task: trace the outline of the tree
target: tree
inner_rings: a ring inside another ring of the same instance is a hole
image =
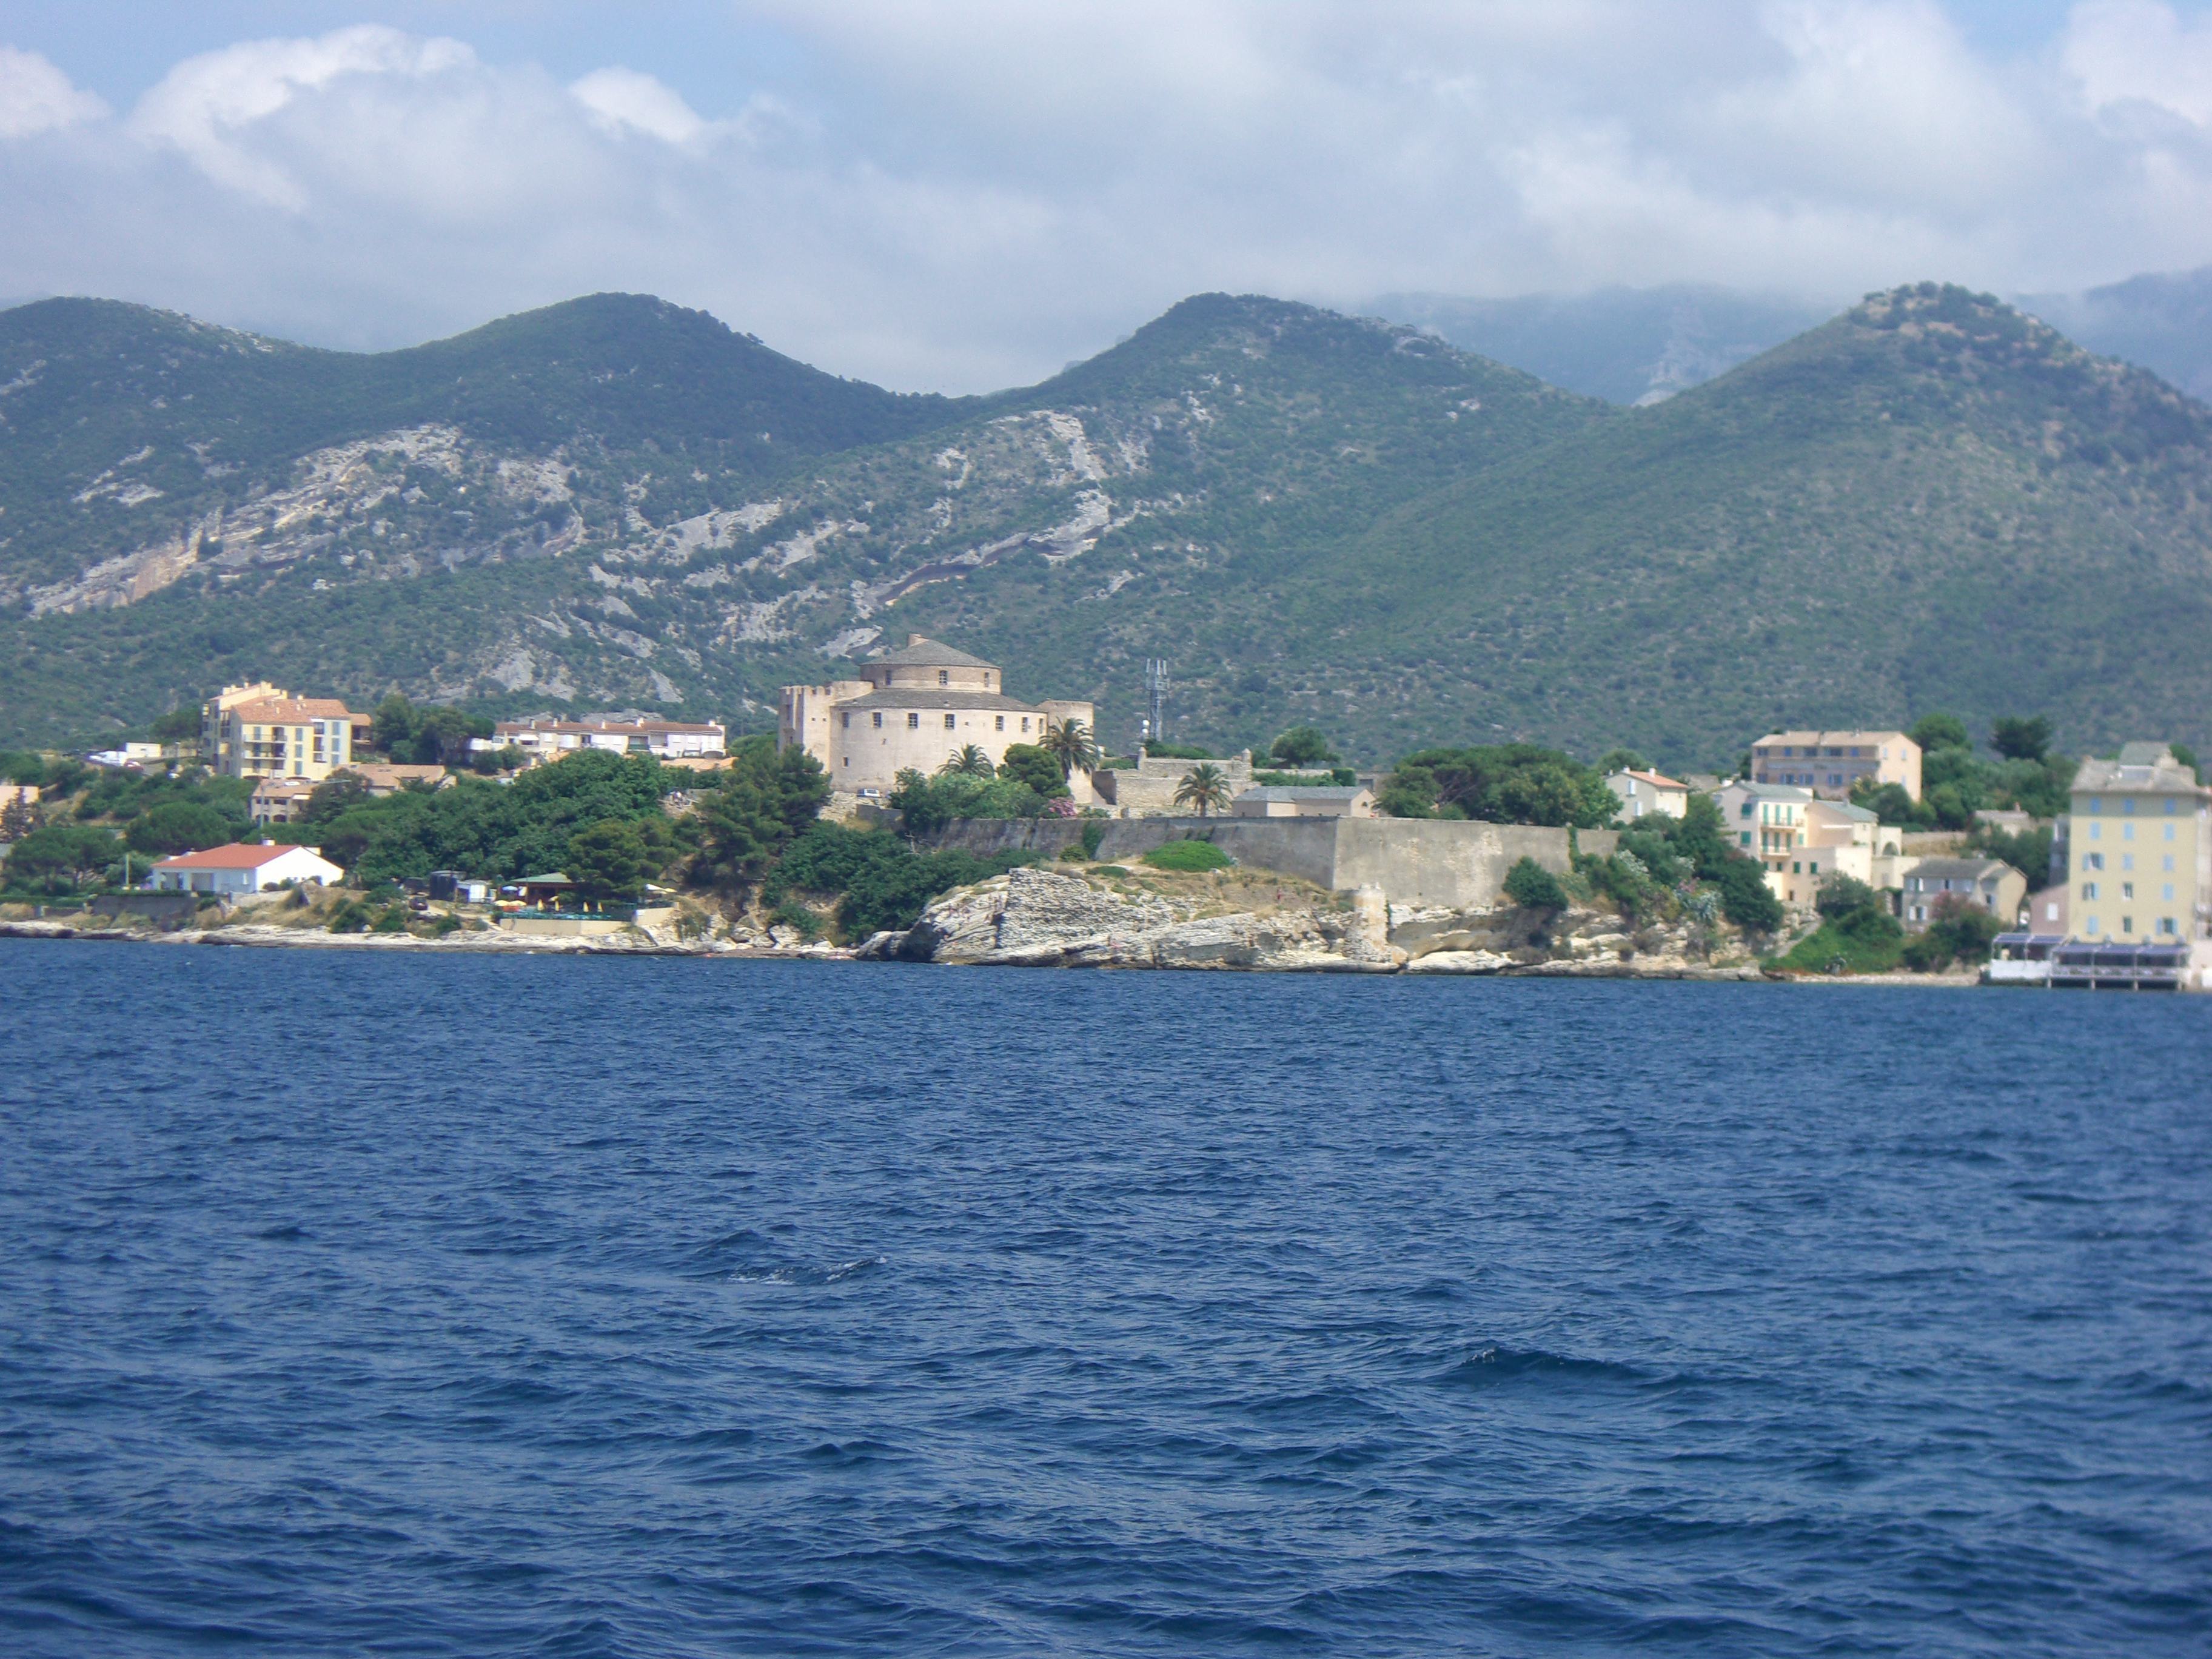
[[[939,769],[939,776],[963,776],[988,778],[996,775],[996,771],[987,753],[980,745],[969,743],[951,756]]]
[[[1208,816],[1210,811],[1225,810],[1231,803],[1231,793],[1225,775],[1211,763],[1200,763],[1188,770],[1179,783],[1172,799],[1176,805],[1194,806],[1201,818]]]
[[[1039,744],[1059,764],[1063,779],[1068,779],[1079,769],[1088,772],[1096,769],[1102,759],[1102,752],[1083,721],[1072,717],[1048,725]]]
[[[2002,925],[1994,914],[1954,893],[1937,897],[1934,915],[1924,931],[1905,943],[1904,961],[1916,970],[1942,972],[1955,960],[1974,964],[1986,961]]]
[[[371,741],[373,748],[398,760],[404,751],[411,753],[417,726],[416,713],[407,697],[396,692],[387,695],[378,705],[373,714]]]
[[[570,837],[565,869],[580,896],[592,902],[632,899],[640,894],[647,867],[647,849],[636,823],[608,818],[579,831]]]
[[[1042,797],[1050,798],[1068,793],[1058,762],[1051,753],[1038,745],[1021,744],[1008,745],[996,775],[1003,780],[1024,784]]]
[[[1518,908],[1558,911],[1567,908],[1567,896],[1556,877],[1531,858],[1523,855],[1510,869],[1504,884],[1504,892]]]
[[[1595,828],[1612,823],[1620,804],[1600,775],[1561,752],[1528,743],[1421,750],[1401,760],[1377,792],[1380,803],[1392,816],[1467,818],[1492,822]]]
[[[35,830],[9,849],[7,869],[13,879],[75,885],[102,872],[122,858],[123,847],[112,831],[97,826],[75,824],[50,826]]]
[[[1617,748],[1607,752],[1597,763],[1595,769],[1601,775],[1610,775],[1621,771],[1648,771],[1651,769],[1650,761],[1639,752],[1629,748]]]
[[[1972,740],[1964,723],[1955,716],[1941,712],[1924,715],[1912,728],[1909,735],[1924,751],[1931,752],[1946,749],[1972,750]]]
[[[2040,716],[2024,718],[2002,717],[1994,721],[1991,746],[2007,759],[2040,763],[2048,750],[2051,735],[2049,720]]]
[[[1297,726],[1284,732],[1274,739],[1271,750],[1271,759],[1279,765],[1303,768],[1337,765],[1340,760],[1321,730],[1312,726]]]
[[[1920,819],[1915,802],[1902,786],[1893,782],[1875,785],[1871,779],[1863,778],[1852,786],[1850,797],[1854,804],[1875,812],[1881,824],[1907,828]]]
[[[223,845],[233,839],[234,825],[222,814],[208,806],[191,801],[170,800],[155,805],[132,820],[126,832],[128,845],[136,852],[154,855],[170,855]]]
[[[300,815],[302,823],[320,823],[331,821],[348,811],[373,799],[366,783],[357,774],[342,770],[325,778],[311,791]]]
[[[1816,900],[1816,909],[1822,917],[1832,921],[1852,915],[1861,911],[1879,908],[1881,904],[1880,896],[1869,885],[1848,876],[1838,876],[1832,878],[1821,889]]]
[[[1720,893],[1723,914],[1739,927],[1753,933],[1771,933],[1779,928],[1784,920],[1784,908],[1766,884],[1763,867],[1756,860],[1731,855],[1711,878]]]
[[[741,742],[719,787],[702,796],[696,816],[701,828],[701,849],[691,865],[691,879],[704,884],[729,884],[757,879],[788,843],[816,820],[833,790],[827,774],[812,757],[796,746],[777,752],[772,738],[758,737]]]
[[[476,738],[491,736],[494,727],[489,720],[471,716],[451,706],[438,706],[420,712],[411,745],[413,763],[428,765],[465,763],[470,755],[471,740]]]
[[[170,710],[157,717],[149,727],[149,738],[162,743],[181,743],[198,739],[202,732],[201,710],[191,706]]]

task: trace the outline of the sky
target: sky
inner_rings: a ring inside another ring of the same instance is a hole
[[[1031,381],[1106,346],[1189,293],[1228,289],[1351,307],[1393,291],[1491,296],[1696,281],[1842,304],[1877,286],[1933,277],[2006,293],[2058,291],[2212,263],[2212,0],[0,0],[0,297],[82,293],[138,301],[320,345],[383,349],[592,290],[648,292],[702,309],[809,362],[905,390],[977,391]]]

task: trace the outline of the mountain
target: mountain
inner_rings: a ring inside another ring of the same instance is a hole
[[[1384,295],[1360,307],[1373,315],[1432,330],[1450,344],[1525,370],[1550,383],[1623,405],[1652,404],[1711,378],[1826,319],[1832,308],[1792,299],[1743,293],[1715,285],[1676,284],[1646,289],[1615,288],[1573,295],[1530,295],[1488,300],[1420,293]]]
[[[1620,410],[1459,349],[1425,331],[1254,296],[1201,295],[1043,385],[975,400],[906,398],[810,371],[692,313],[615,296],[554,307],[416,351],[365,357],[304,351],[125,307],[38,305],[0,316],[0,743],[118,731],[227,678],[265,677],[366,702],[391,688],[506,711],[596,707],[712,712],[749,731],[772,726],[775,690],[921,630],[1003,662],[1016,690],[1096,699],[1109,743],[1128,744],[1146,655],[1170,659],[1175,735],[1229,748],[1310,719],[1374,759],[1426,742],[1526,735],[1595,752],[1626,740],[1678,767],[1725,763],[1770,725],[1895,721],[1923,710],[2050,713],[2069,744],[2205,735],[2212,410],[1988,297],[1927,283],[1882,295],[1726,374],[1649,408]]]
[[[2094,350],[2148,368],[2201,400],[2212,400],[2212,266],[2185,273],[2146,275],[2078,294],[2022,296],[2018,304]]]

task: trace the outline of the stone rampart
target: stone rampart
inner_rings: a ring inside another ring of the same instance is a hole
[[[1485,908],[1497,903],[1507,872],[1523,855],[1562,876],[1571,869],[1569,832],[1564,829],[1421,819],[1155,817],[1103,820],[1097,856],[1103,862],[1131,862],[1170,841],[1189,838],[1212,841],[1243,866],[1279,872],[1336,891],[1374,885],[1392,905]],[[985,856],[1004,852],[1036,852],[1053,858],[1081,839],[1083,819],[964,820],[927,839],[931,844]],[[1610,854],[1619,840],[1613,830],[1577,831],[1584,854]]]

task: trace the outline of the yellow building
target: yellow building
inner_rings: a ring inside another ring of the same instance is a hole
[[[2212,795],[2163,744],[2129,744],[2116,761],[2091,760],[2082,763],[2073,785],[2069,838],[2069,904],[2074,937],[2120,943],[2178,943],[2212,937]]]
[[[1915,801],[1920,798],[1922,787],[1922,750],[1909,736],[1897,731],[1790,731],[1771,733],[1753,745],[1750,781],[1759,784],[1801,787],[1828,799],[1847,799],[1851,787],[1863,778],[1879,785],[1898,783]]]
[[[268,683],[228,687],[203,706],[203,753],[212,769],[227,775],[255,778],[304,778],[315,781],[351,764],[357,726],[365,736],[369,718],[353,714],[338,700],[296,697]]]

